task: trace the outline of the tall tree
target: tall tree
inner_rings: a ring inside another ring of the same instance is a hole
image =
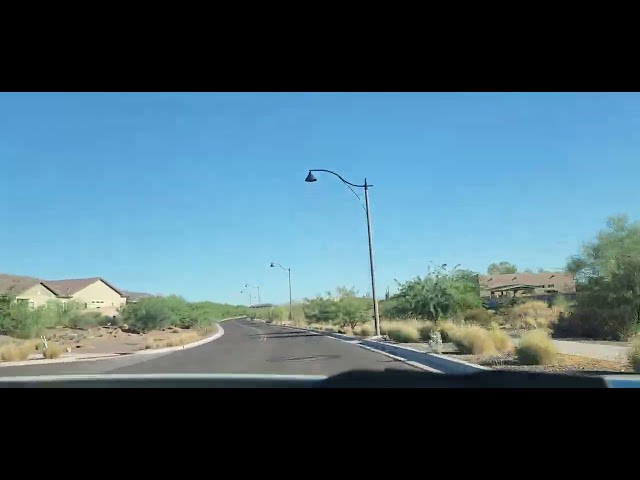
[[[613,273],[620,271],[630,259],[640,258],[640,223],[636,222],[630,223],[627,215],[616,215],[608,218],[605,229],[601,230],[593,241],[584,243],[580,253],[570,258],[567,263],[566,270],[576,275],[576,281],[583,283],[592,277],[602,277],[610,279]]]

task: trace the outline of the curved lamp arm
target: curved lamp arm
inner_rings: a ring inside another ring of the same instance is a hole
[[[290,268],[286,268],[282,266],[282,265],[276,262],[271,262],[271,263],[270,267],[274,268],[273,267],[277,266],[286,271],[290,271],[291,270]]]
[[[348,185],[359,188],[365,188],[373,186],[371,185],[366,183],[366,179],[364,185],[359,185],[351,183],[346,180],[341,176],[335,172],[329,170],[323,169],[312,169],[308,171],[311,172],[323,172],[330,173],[334,175],[339,178],[342,182]],[[313,175],[307,176],[307,181],[315,181]]]

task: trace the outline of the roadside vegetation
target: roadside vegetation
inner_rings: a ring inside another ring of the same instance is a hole
[[[247,314],[247,307],[207,302],[189,302],[178,296],[171,296],[143,298],[139,302],[128,304],[115,316],[105,316],[98,310],[84,310],[80,304],[72,302],[65,303],[52,302],[34,309],[7,296],[0,297],[0,361],[14,361],[27,360],[31,355],[39,354],[48,359],[57,358],[71,350],[81,353],[93,351],[98,346],[105,350],[110,343],[121,352],[145,348],[161,348],[188,344],[216,331],[216,322],[223,319]]]
[[[529,296],[507,297],[491,309],[480,299],[477,272],[442,266],[429,269],[426,274],[397,285],[397,291],[379,302],[381,333],[394,342],[439,345],[455,349],[446,353],[492,362],[505,367],[523,365],[549,368],[598,369],[621,369],[619,364],[557,353],[553,338],[627,341],[634,339],[630,348],[628,367],[640,372],[640,248],[640,223],[630,223],[626,216],[609,217],[605,228],[591,241],[585,243],[578,255],[571,257],[565,269],[576,276],[577,294],[572,298],[561,295],[539,299]],[[274,323],[291,324],[364,337],[374,335],[371,299],[341,286],[334,292],[308,299],[294,306],[294,321],[290,322],[288,305],[253,311],[250,315]],[[519,273],[519,269],[508,261],[492,263],[487,270],[488,274]]]

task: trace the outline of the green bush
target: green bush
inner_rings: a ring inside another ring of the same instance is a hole
[[[618,308],[603,309],[595,308],[578,308],[573,312],[560,314],[557,322],[553,327],[553,336],[557,338],[586,338],[619,341],[625,341],[637,332],[638,325],[634,314],[628,306],[623,306]]]
[[[471,323],[485,327],[489,327],[492,323],[496,321],[496,316],[487,310],[481,307],[468,310],[463,313],[465,322]]]
[[[196,328],[203,328],[214,322],[227,318],[248,314],[246,307],[228,305],[209,302],[198,302],[190,303],[181,297],[172,295],[173,296],[145,298],[136,303],[127,304],[122,311],[122,321],[132,330],[141,332],[173,326],[185,329]]]

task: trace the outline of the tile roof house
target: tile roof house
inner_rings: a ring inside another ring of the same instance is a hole
[[[106,309],[106,314],[110,314],[126,303],[126,298],[123,293],[105,280],[99,277],[58,280],[43,280],[31,277],[0,274],[0,294],[15,296],[17,301],[27,301],[31,307],[41,306],[52,300],[71,300],[83,304],[84,308],[95,308]]]
[[[491,293],[498,294],[504,294],[508,292],[525,292],[537,295],[546,294],[572,294],[576,293],[575,279],[572,274],[561,272],[541,272],[537,273],[521,273],[489,275],[479,275],[480,293],[482,297],[489,297]]]
[[[27,302],[31,307],[38,307],[58,298],[57,292],[47,285],[41,280],[33,277],[12,275],[4,274],[0,274],[0,295],[6,295],[15,296],[17,302]]]

